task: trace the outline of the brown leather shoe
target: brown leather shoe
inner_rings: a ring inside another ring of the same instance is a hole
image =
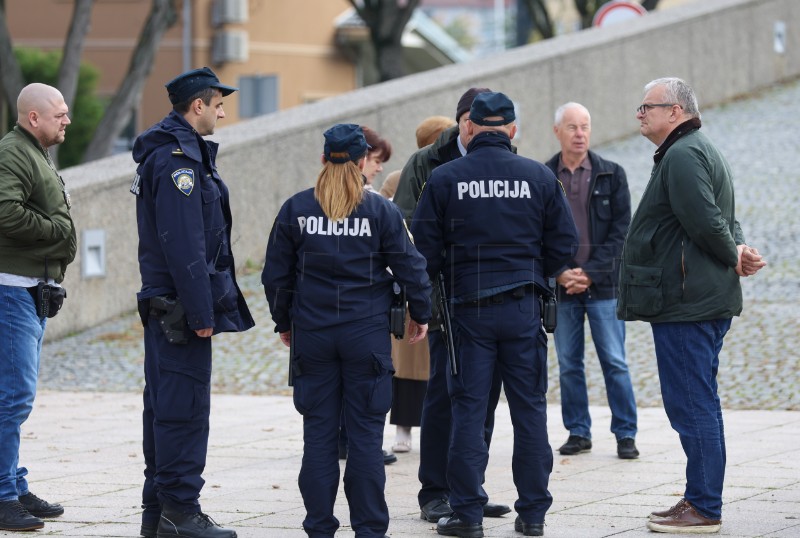
[[[721,521],[707,518],[698,513],[688,501],[683,500],[681,507],[676,509],[672,515],[664,518],[651,520],[647,522],[647,527],[652,531],[657,532],[677,534],[698,534],[715,533],[719,531],[721,526]]]
[[[669,509],[661,511],[654,511],[649,514],[649,520],[653,520],[666,518],[670,517],[678,511],[682,509],[686,501],[682,498],[681,500]]]

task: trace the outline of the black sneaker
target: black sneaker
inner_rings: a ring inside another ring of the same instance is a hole
[[[12,501],[0,501],[0,530],[6,531],[28,531],[44,528],[44,522],[40,519],[30,514],[17,499]]]
[[[232,530],[222,528],[211,518],[207,515],[201,512],[195,513],[185,513],[173,512],[165,509],[162,513],[157,532],[157,538],[237,538],[237,533]]]
[[[29,492],[28,494],[19,497],[19,501],[26,510],[32,515],[39,518],[57,517],[64,513],[64,509],[62,505],[55,503],[50,503]]]
[[[559,448],[559,453],[562,455],[574,455],[591,451],[592,445],[591,440],[587,438],[575,435],[570,435],[566,443]]]
[[[394,453],[388,452],[384,450],[383,453],[383,461],[385,465],[393,464],[393,463],[397,462],[397,457]]]
[[[622,459],[635,459],[639,457],[639,452],[635,445],[635,440],[632,438],[624,438],[617,441],[617,449],[618,457]]]

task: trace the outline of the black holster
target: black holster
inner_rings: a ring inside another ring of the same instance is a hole
[[[37,315],[40,319],[45,317],[52,318],[57,314],[63,305],[63,302],[67,295],[65,288],[51,285],[45,282],[40,282],[35,286],[26,288],[34,300]]]
[[[138,308],[143,325],[146,327],[150,317],[156,319],[168,342],[172,344],[187,344],[191,331],[188,326],[183,306],[179,299],[162,296],[157,296],[149,299],[139,301]]]
[[[406,296],[405,291],[397,282],[393,282],[393,292],[394,294],[389,313],[389,320],[390,332],[396,339],[400,340],[404,337],[405,331],[406,305]]]
[[[541,316],[543,327],[547,333],[554,333],[557,325],[557,301],[554,295],[545,295],[540,298]]]

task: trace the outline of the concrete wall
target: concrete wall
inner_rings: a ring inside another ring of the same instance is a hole
[[[678,76],[687,80],[697,91],[701,109],[800,74],[800,3],[795,0],[709,0],[654,13],[624,25],[575,33],[464,64],[450,66],[374,86],[218,130],[214,138],[223,145],[217,163],[231,192],[234,220],[233,237],[238,266],[262,264],[268,231],[282,202],[297,191],[312,186],[319,169],[323,130],[337,122],[353,122],[369,125],[393,142],[395,151],[385,170],[400,169],[415,148],[414,131],[421,120],[432,114],[454,115],[458,97],[470,86],[486,86],[506,93],[516,102],[521,133],[516,141],[521,154],[544,161],[558,148],[551,129],[554,108],[567,101],[582,101],[593,115],[593,144],[597,145],[638,131],[633,109],[640,104],[644,83],[662,76]],[[74,200],[73,215],[79,230],[104,229],[106,234],[106,277],[82,279],[80,255],[68,272],[65,284],[70,294],[62,314],[50,321],[48,338],[60,336],[134,309],[139,281],[134,197],[127,191],[136,167],[129,155],[120,155],[63,171]],[[786,52],[781,54],[774,52],[773,31],[776,20],[786,23]]]

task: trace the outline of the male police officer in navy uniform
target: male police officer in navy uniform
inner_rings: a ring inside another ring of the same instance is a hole
[[[489,457],[483,430],[494,368],[499,365],[514,427],[513,475],[517,490],[515,529],[527,536],[542,535],[545,514],[553,500],[547,488],[553,460],[546,429],[547,344],[541,321],[537,294],[546,287],[546,278],[570,260],[578,237],[564,193],[552,172],[542,164],[513,154],[510,142],[516,132],[514,105],[503,93],[480,93],[474,100],[466,127],[474,134],[465,157],[438,166],[427,183],[414,215],[412,229],[418,249],[428,260],[427,271],[432,278],[442,271],[452,304],[452,319],[458,375],[449,374],[448,385],[452,402],[453,424],[448,475],[452,516],[438,520],[438,534],[474,538],[483,536],[481,496],[481,480]]]
[[[324,165],[315,187],[296,194],[282,205],[270,235],[262,279],[276,329],[285,343],[295,342],[292,359],[295,407],[304,417],[304,454],[298,482],[307,512],[303,527],[310,537],[332,537],[340,525],[333,512],[339,481],[338,440],[341,413],[344,408],[349,440],[343,487],[349,503],[351,526],[359,538],[384,537],[390,520],[384,496],[385,472],[381,446],[386,415],[392,402],[392,367],[389,322],[394,280],[406,291],[411,319],[409,330],[412,345],[425,337],[430,316],[431,285],[425,270],[425,260],[411,243],[399,209],[379,194],[362,189],[362,174],[368,146],[359,125],[339,124],[325,132]]]
[[[434,523],[442,517],[453,515],[448,501],[450,489],[446,478],[452,421],[450,397],[447,392],[446,371],[448,367],[448,353],[439,325],[438,292],[435,292],[433,307],[434,314],[429,336],[430,374],[423,404],[420,432],[419,477],[421,485],[418,495],[421,518]],[[455,118],[458,124],[441,133],[434,143],[416,151],[403,168],[394,201],[398,205],[410,222],[424,186],[433,170],[442,164],[466,155],[471,136],[466,129],[471,105],[478,94],[491,91],[489,88],[471,87],[458,100]],[[485,427],[485,442],[489,445],[493,432],[495,412],[502,388],[499,372],[495,371],[489,398]],[[500,517],[511,511],[508,505],[489,502],[488,495],[482,491],[484,517]]]
[[[218,145],[201,137],[213,134],[217,120],[225,117],[222,99],[237,89],[223,84],[208,67],[186,72],[165,85],[174,110],[136,139],[132,155],[139,165],[131,190],[136,196],[139,239],[139,259],[142,287],[137,295],[145,331],[144,445],[145,475],[141,534],[146,537],[236,538],[236,532],[222,528],[201,511],[198,499],[204,481],[201,476],[205,466],[209,431],[211,360],[211,336],[218,333],[243,331],[255,325],[236,281],[230,241],[232,223],[228,192],[214,164]]]

